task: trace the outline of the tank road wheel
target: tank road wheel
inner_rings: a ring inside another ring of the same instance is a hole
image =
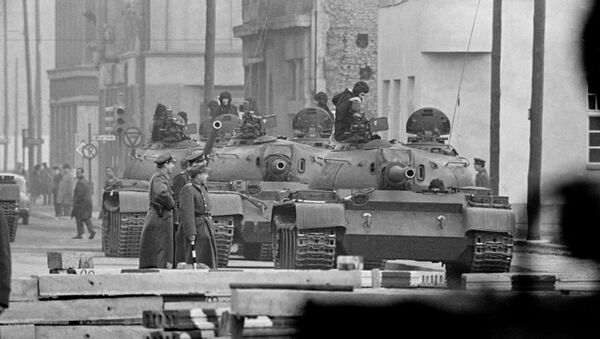
[[[330,269],[334,267],[336,242],[335,229],[324,229],[298,230],[293,223],[286,222],[281,216],[275,216],[274,221],[277,228],[273,241],[273,259],[276,269]]]

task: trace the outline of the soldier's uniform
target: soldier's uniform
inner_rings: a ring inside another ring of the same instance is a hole
[[[483,166],[484,166],[486,162],[482,159],[478,158],[474,158],[474,164],[482,166],[478,171],[477,169],[477,173],[475,177],[475,186],[480,187],[490,188],[490,180],[486,170]]]
[[[211,206],[207,190],[204,186],[192,181],[184,186],[180,194],[181,218],[182,224],[178,231],[177,240],[183,239],[183,245],[179,241],[177,246],[184,248],[185,256],[185,262],[189,264],[193,264],[192,250],[191,243],[187,238],[191,236],[195,236],[195,243],[196,259],[197,263],[202,263],[211,268],[217,268],[217,261],[216,240],[212,224],[212,220],[210,216]],[[208,170],[203,162],[195,164],[188,169],[191,176]]]
[[[150,181],[150,189],[149,193],[150,205],[146,218],[141,238],[140,247],[139,268],[173,268],[173,229],[174,209],[175,205],[171,183],[169,176],[165,169],[159,169],[152,177]],[[169,161],[175,161],[168,152],[156,158],[155,163],[158,165],[164,164]]]

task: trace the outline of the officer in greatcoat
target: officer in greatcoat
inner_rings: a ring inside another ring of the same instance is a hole
[[[490,180],[487,172],[484,166],[485,166],[485,161],[482,159],[478,158],[474,158],[474,167],[477,172],[476,176],[475,177],[475,186],[480,187],[490,188]]]
[[[177,216],[174,213],[175,202],[173,198],[173,192],[169,175],[174,167],[174,160],[169,151],[158,157],[155,161],[157,168],[150,181],[150,189],[149,194],[150,206],[145,221],[144,227],[142,233],[140,245],[139,268],[173,268],[173,220],[177,220]]]
[[[176,246],[183,246],[185,254],[185,262],[188,264],[195,264],[194,260],[192,256],[192,243],[194,243],[196,258],[196,263],[205,265],[211,268],[217,268],[217,261],[216,240],[214,232],[210,213],[211,209],[211,203],[205,185],[208,178],[208,169],[206,166],[206,162],[202,160],[193,164],[187,169],[191,179],[191,182],[184,186],[180,194],[181,218],[182,224],[179,230],[183,235],[177,239],[183,239],[184,243]]]

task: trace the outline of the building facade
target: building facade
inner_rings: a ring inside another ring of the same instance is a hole
[[[447,0],[442,6],[438,1],[419,0],[415,1],[389,1],[379,9],[379,102],[381,115],[389,116],[390,126],[388,137],[406,141],[405,123],[412,112],[421,107],[435,107],[445,112],[453,124],[449,142],[464,156],[470,159],[477,157],[489,159],[490,136],[492,1],[483,1],[477,11],[477,1],[461,0]],[[558,0],[547,0],[546,5],[542,178],[542,235],[557,236],[559,200],[555,193],[556,185],[578,177],[599,177],[600,157],[596,135],[600,129],[599,108],[595,96],[588,96],[588,87],[580,63],[581,31],[593,1],[566,2]],[[503,1],[502,13],[500,163],[500,194],[509,196],[518,216],[519,230],[526,229],[527,180],[529,156],[529,125],[528,113],[531,101],[533,25],[533,0]],[[467,51],[470,36],[471,42]]]
[[[243,24],[234,28],[235,35],[243,39],[243,58],[245,73],[245,95],[256,99],[261,114],[272,114],[277,116],[277,127],[271,132],[278,135],[292,136],[292,116],[303,108],[314,105],[314,94],[321,91],[327,93],[330,100],[336,94],[360,80],[366,81],[370,87],[370,94],[365,102],[365,110],[374,115],[377,110],[377,10],[379,1],[371,0],[364,1],[318,0],[243,0]]]

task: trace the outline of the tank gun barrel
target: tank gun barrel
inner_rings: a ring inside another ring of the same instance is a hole
[[[388,177],[391,182],[398,183],[406,179],[412,179],[415,175],[415,170],[411,167],[402,167],[398,165],[394,165],[389,169],[388,173]]]
[[[208,159],[209,154],[211,153],[214,147],[217,138],[218,132],[222,127],[222,122],[219,120],[214,120],[211,124],[211,129],[210,134],[206,143],[204,147],[203,152],[205,158]]]

